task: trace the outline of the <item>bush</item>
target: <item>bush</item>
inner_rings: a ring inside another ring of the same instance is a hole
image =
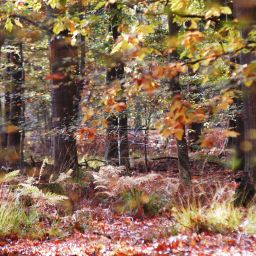
[[[39,216],[36,210],[34,209],[30,209],[30,211],[26,212],[25,208],[18,204],[12,203],[2,203],[0,207],[0,236],[7,236],[13,234],[21,235],[22,233],[27,232],[39,221]]]
[[[256,206],[254,205],[255,206],[251,206],[248,210],[245,221],[241,224],[241,226],[242,230],[246,232],[248,234],[256,234]]]
[[[163,205],[169,203],[171,197],[178,188],[177,183],[174,179],[164,177],[159,174],[150,173],[142,176],[125,176],[125,167],[116,167],[108,165],[100,168],[99,172],[93,172],[95,188],[98,192],[97,195],[106,199],[110,199],[111,202],[114,202],[113,205],[114,210],[121,214],[127,213],[130,214],[136,214],[140,212],[144,214],[152,215],[157,213]]]
[[[132,189],[127,191],[120,194],[120,197],[118,201],[115,205],[114,209],[120,214],[128,213],[133,215],[144,214],[148,215],[152,215],[156,214],[159,210],[160,206],[159,205],[159,201],[157,200],[157,196],[153,194],[148,194],[142,191],[135,188]]]
[[[48,214],[47,216],[47,209],[68,198],[65,196],[49,192],[44,192],[36,186],[36,183],[32,177],[27,180],[19,175],[19,171],[14,171],[0,176],[0,236],[4,237],[11,235],[23,236],[35,238],[42,238],[49,232],[46,230],[42,221],[52,217]]]

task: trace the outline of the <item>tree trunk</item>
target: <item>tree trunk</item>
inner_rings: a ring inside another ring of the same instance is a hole
[[[111,164],[116,164],[118,159],[118,120],[117,116],[113,115],[112,115],[107,118],[107,131],[106,146],[105,159]]]
[[[180,180],[183,185],[188,186],[191,184],[191,175],[190,168],[188,151],[188,147],[186,137],[186,129],[184,125],[183,130],[184,128],[184,134],[181,140],[176,139],[177,148],[178,154],[178,164],[179,168]],[[181,88],[179,82],[179,78],[177,77],[170,81],[170,89],[171,89],[173,93],[173,97],[174,97],[181,94]],[[177,36],[179,29],[176,23],[173,22],[173,16],[170,14],[168,17],[169,35],[172,36]],[[171,61],[177,57],[177,53],[173,51],[173,53],[169,55],[169,61]]]
[[[241,180],[240,185],[237,191],[237,203],[245,205],[251,200],[255,193],[256,183],[256,140],[252,137],[256,130],[256,107],[255,103],[256,93],[256,84],[255,82],[249,87],[242,85],[244,106],[243,105],[244,115],[244,127],[245,131],[244,138],[243,147],[245,159],[244,168],[244,176]],[[234,0],[234,10],[236,18],[243,22],[242,34],[245,39],[248,37],[248,34],[255,24],[256,18],[256,2],[251,0],[249,1],[244,1]],[[256,60],[255,56],[253,52],[250,52],[246,54],[241,54],[240,59],[240,64],[243,65],[248,64]]]
[[[5,124],[7,124],[11,121],[9,120],[10,114],[10,93],[6,85],[5,92],[4,105],[3,112],[3,119]],[[3,129],[1,135],[1,147],[3,148],[7,148],[8,134],[4,128],[4,124],[3,127]]]
[[[53,151],[54,165],[56,172],[61,172],[70,169],[77,170],[78,166],[78,160],[76,142],[74,135],[74,122],[77,91],[76,81],[78,66],[77,59],[78,61],[78,48],[70,45],[70,38],[65,31],[61,34],[53,37],[50,42],[50,63],[53,83],[52,92],[52,123],[54,132],[53,141],[54,147]]]
[[[232,138],[230,137],[228,142],[228,146],[234,149],[234,159],[232,165],[232,169],[235,171],[244,170],[245,165],[245,157],[244,152],[241,148],[241,146],[244,140],[244,128],[243,107],[243,103],[242,99],[236,99],[235,102],[236,110],[234,116],[234,118],[230,120],[229,125],[230,129],[231,129],[239,133],[239,136]]]
[[[192,150],[196,150],[200,149],[200,139],[202,132],[203,127],[203,123],[192,123],[190,127],[189,134],[188,133],[190,144],[190,149]],[[197,84],[193,86],[195,86],[195,89],[189,93],[193,93],[195,95],[194,100],[195,103],[199,103],[200,101],[200,89],[197,87],[201,86]]]
[[[11,66],[7,69],[10,76],[10,80],[11,84],[10,85],[9,92],[7,91],[5,96],[6,102],[5,101],[6,110],[5,108],[6,120],[6,130],[7,134],[6,139],[2,142],[6,145],[12,156],[8,157],[10,166],[15,168],[20,167],[22,154],[21,149],[21,136],[22,132],[21,130],[22,112],[23,114],[22,108],[23,106],[22,97],[24,78],[24,73],[21,53],[21,47],[18,54],[12,51],[7,54],[7,58]]]
[[[123,111],[117,116],[111,115],[107,120],[107,126],[108,124],[107,133],[107,137],[105,157],[108,162],[115,163],[118,159],[118,164],[126,166],[127,170],[129,170],[129,153],[128,130],[128,119],[127,112]],[[110,68],[107,72],[107,84],[111,84],[114,80],[120,80],[124,79],[124,64],[122,62],[114,64],[116,65]],[[110,5],[110,9],[112,13],[112,18],[110,28],[114,40],[115,42],[120,34],[118,30],[118,20],[120,19],[116,3]],[[126,99],[123,98],[119,101],[126,103]]]

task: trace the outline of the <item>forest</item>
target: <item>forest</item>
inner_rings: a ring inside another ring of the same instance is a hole
[[[0,255],[41,255],[136,256],[181,255],[202,256],[241,255],[256,256],[256,103],[256,36],[256,0],[0,0]]]

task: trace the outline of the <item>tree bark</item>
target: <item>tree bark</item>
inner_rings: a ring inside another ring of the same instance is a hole
[[[54,165],[56,172],[61,172],[70,169],[77,170],[78,166],[78,160],[76,142],[74,135],[74,122],[77,91],[76,81],[78,66],[78,48],[70,45],[70,39],[66,32],[64,32],[57,36],[53,36],[50,42],[50,63],[53,82],[52,83],[52,123],[54,132],[53,141],[54,147],[53,151]]]
[[[241,146],[244,140],[244,128],[243,107],[243,100],[240,98],[235,100],[235,104],[236,108],[234,116],[234,118],[230,120],[229,125],[230,129],[234,130],[235,131],[240,134],[237,137],[233,138],[229,138],[228,145],[234,149],[234,162],[232,165],[232,169],[236,172],[242,170],[244,170],[245,166],[245,156],[244,152],[241,148]]]
[[[117,161],[119,165],[124,165],[129,171],[129,154],[128,127],[128,116],[126,111],[122,111],[118,116],[112,115],[107,119],[107,126],[108,124],[107,132],[107,136],[105,157],[107,162],[114,163]],[[107,79],[107,84],[111,84],[114,80],[120,80],[124,79],[124,64],[121,62],[115,64],[115,66],[110,68],[107,72],[106,81]],[[120,17],[117,15],[120,15],[117,8],[117,4],[115,3],[110,5],[110,9],[112,16],[110,28],[112,35],[115,42],[120,34],[118,30],[119,21]],[[123,98],[119,101],[126,103],[126,99]]]
[[[17,54],[13,51],[7,53],[7,58],[10,65],[7,71],[10,77],[10,82],[9,91],[6,92],[5,99],[6,100],[5,104],[6,110],[5,108],[6,122],[6,133],[5,138],[3,141],[3,146],[6,146],[13,156],[8,157],[10,162],[7,164],[14,168],[21,167],[22,155],[21,148],[22,150],[21,143],[21,137],[22,131],[21,127],[22,117],[23,110],[22,112],[23,104],[22,100],[24,77],[24,73],[22,59],[21,47]]]
[[[184,125],[183,130],[184,128],[184,134],[181,140],[176,139],[176,142],[178,154],[178,164],[179,168],[180,180],[183,185],[188,186],[191,184],[191,174],[189,161],[188,148],[186,137],[186,128]],[[169,13],[168,19],[169,35],[172,36],[177,36],[177,34],[179,30],[179,28],[176,23],[173,22],[173,15]],[[171,89],[173,93],[173,97],[174,97],[181,94],[181,89],[178,76],[170,81],[170,89]],[[178,53],[174,52],[171,54],[169,54],[169,62],[173,59],[177,58],[177,54]]]
[[[244,168],[244,176],[240,183],[237,192],[238,199],[236,200],[241,204],[247,204],[252,198],[255,193],[256,185],[256,141],[253,137],[253,135],[256,131],[256,107],[255,103],[256,95],[256,81],[249,87],[242,85],[244,107],[243,105],[244,117],[244,127],[245,131],[244,138],[243,147],[245,159]],[[243,22],[243,27],[241,31],[242,35],[245,39],[248,37],[248,34],[255,24],[256,22],[256,2],[252,0],[244,1],[234,0],[234,9],[235,17]],[[253,52],[250,52],[246,54],[241,54],[240,59],[240,64],[243,65],[249,64],[256,59],[256,58]]]
[[[188,133],[190,144],[190,149],[192,150],[196,150],[200,149],[200,138],[202,133],[203,127],[203,123],[192,123],[190,127],[189,134]],[[189,93],[193,93],[195,95],[194,100],[195,103],[199,103],[200,101],[200,90],[198,87],[201,85],[197,84],[196,83],[195,87],[196,88]]]

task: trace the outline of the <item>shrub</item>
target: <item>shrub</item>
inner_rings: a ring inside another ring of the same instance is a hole
[[[159,174],[151,173],[141,176],[125,176],[125,171],[124,167],[115,167],[108,165],[100,168],[99,172],[93,172],[95,189],[98,190],[97,194],[113,201],[114,210],[122,214],[125,213],[135,214],[139,211],[150,215],[157,213],[163,205],[169,202],[171,197],[177,189],[177,182],[173,179],[164,177]]]
[[[142,214],[153,215],[157,213],[160,207],[156,195],[152,194],[151,195],[144,192],[135,188],[126,191],[121,194],[120,193],[120,197],[115,205],[114,209],[120,214],[127,213],[135,215]]]
[[[19,171],[14,171],[9,173],[1,175],[0,180],[0,236],[8,236],[14,234],[20,236],[29,236],[35,238],[42,238],[47,233],[42,226],[39,219],[45,218],[46,210],[50,205],[54,205],[68,198],[65,196],[49,192],[44,192],[35,186],[33,177],[32,179],[24,180],[24,177],[19,176]]]
[[[35,209],[31,209],[27,212],[24,207],[21,206],[14,203],[2,203],[0,207],[0,236],[7,236],[11,234],[19,234],[19,235],[25,232],[30,230],[33,225],[35,225],[35,223],[39,221],[39,216],[36,210]]]
[[[214,204],[209,208],[206,211],[205,216],[206,214],[207,229],[214,232],[220,232],[220,233],[237,230],[240,223],[241,222],[242,214],[239,208],[235,208],[233,204],[233,202],[227,201],[223,202],[218,202]]]

